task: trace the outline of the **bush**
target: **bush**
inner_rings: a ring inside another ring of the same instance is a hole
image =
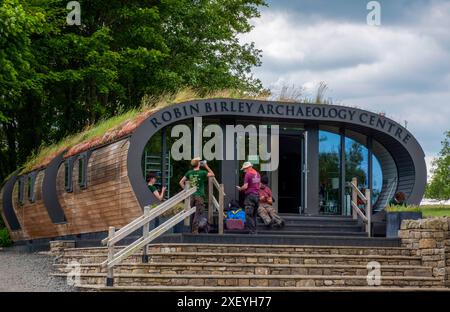
[[[10,238],[8,230],[6,228],[2,228],[1,230],[0,228],[0,246],[3,247],[7,247],[12,245],[12,242]]]

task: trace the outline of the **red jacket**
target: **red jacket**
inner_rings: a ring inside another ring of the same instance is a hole
[[[261,184],[261,186],[259,190],[260,203],[263,204],[272,204],[272,192],[271,190],[268,186]],[[261,201],[261,197],[264,197],[263,201],[262,199]],[[269,200],[270,198],[270,202]]]

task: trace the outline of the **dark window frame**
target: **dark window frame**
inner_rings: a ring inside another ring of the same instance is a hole
[[[28,174],[28,175],[26,179],[27,187],[27,196],[28,200],[30,203],[34,203],[36,199],[35,185],[36,181],[37,173],[35,172]]]
[[[78,184],[81,190],[82,189],[86,189],[88,186],[87,180],[88,176],[88,165],[89,159],[91,152],[89,151],[81,154],[80,155],[77,160],[78,172]]]
[[[65,190],[68,194],[69,193],[73,192],[73,176],[74,162],[74,158],[72,157],[64,161],[64,184]]]
[[[20,205],[23,205],[24,203],[24,196],[25,186],[24,179],[23,177],[19,177],[18,180],[18,201]]]

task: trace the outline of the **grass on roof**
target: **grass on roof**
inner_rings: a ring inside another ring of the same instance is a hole
[[[103,136],[106,132],[119,126],[129,120],[133,120],[141,113],[154,109],[161,109],[170,105],[194,100],[210,98],[235,98],[253,100],[273,100],[296,103],[300,102],[307,103],[332,104],[331,99],[325,99],[325,94],[328,88],[326,83],[320,82],[317,87],[316,95],[312,98],[304,93],[304,88],[293,86],[285,87],[276,95],[271,94],[269,90],[264,90],[258,93],[250,93],[238,90],[230,89],[225,90],[200,93],[190,88],[183,89],[177,92],[169,93],[159,96],[144,96],[141,102],[141,106],[136,109],[132,109],[107,119],[103,119],[92,125],[88,125],[84,130],[79,133],[68,136],[58,142],[51,145],[43,145],[34,153],[29,158],[19,171],[19,174],[23,174],[41,167],[46,164],[61,152],[82,142]]]
[[[207,98],[233,98],[266,100],[269,96],[269,92],[263,92],[259,94],[250,94],[235,90],[225,90],[208,93],[201,95],[197,92],[191,89],[184,89],[178,92],[164,95],[158,97],[150,96],[145,96],[142,100],[141,106],[136,109],[132,109],[113,117],[106,119],[102,119],[93,125],[89,125],[81,132],[68,136],[56,143],[46,146],[42,146],[34,153],[29,157],[27,161],[22,167],[20,174],[26,173],[36,169],[46,164],[57,155],[65,150],[78,144],[104,135],[108,130],[112,130],[127,121],[136,118],[140,113],[154,109],[161,109],[167,106],[183,102]]]

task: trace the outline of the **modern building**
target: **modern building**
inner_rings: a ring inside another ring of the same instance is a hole
[[[416,139],[406,128],[381,114],[344,106],[235,99],[203,99],[174,105],[140,115],[136,120],[127,122],[118,129],[113,129],[100,138],[79,144],[52,157],[30,172],[11,175],[2,187],[0,210],[14,241],[73,236],[107,231],[109,226],[120,228],[141,214],[144,206],[156,202],[153,194],[149,191],[144,178],[147,171],[155,171],[160,174],[162,183],[168,186],[168,197],[180,191],[178,182],[189,166],[189,161],[173,159],[172,144],[178,139],[172,136],[172,129],[179,124],[194,128],[194,118],[202,117],[202,128],[212,125],[226,133],[231,126],[242,125],[267,126],[268,134],[275,134],[278,128],[278,144],[279,164],[276,170],[267,172],[274,195],[276,208],[282,214],[345,216],[351,214],[349,182],[357,176],[359,189],[371,189],[373,208],[375,212],[383,209],[397,191],[405,192],[408,204],[420,204],[426,185],[426,168],[423,151]],[[239,197],[235,186],[241,184],[242,174],[239,169],[244,159],[237,159],[238,151],[235,144],[230,146],[223,142],[222,159],[209,161],[219,181],[225,185],[226,200]],[[250,159],[259,170],[264,162],[262,155],[249,155],[246,150],[244,157]],[[268,140],[272,154],[276,146],[275,141]],[[204,143],[210,139],[204,136]]]

